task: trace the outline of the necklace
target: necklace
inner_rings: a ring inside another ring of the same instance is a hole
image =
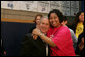
[[[50,38],[52,38],[56,35],[54,34],[58,34],[57,33],[60,29],[62,26],[60,26],[60,27],[52,29],[53,30],[54,30],[52,34],[51,33]]]

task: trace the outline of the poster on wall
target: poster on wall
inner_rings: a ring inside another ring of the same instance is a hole
[[[65,6],[63,10],[63,7],[61,7],[61,10],[62,14],[66,16],[66,8]]]
[[[66,5],[65,3],[66,8],[65,13],[66,11],[66,16],[70,16],[70,12],[71,14],[70,9],[70,1],[66,1]]]
[[[76,12],[75,11],[76,15],[79,11],[79,1],[76,1],[76,8],[75,6],[76,10],[75,8]]]
[[[79,8],[76,8],[75,11],[76,11],[75,13],[76,15],[79,11]]]
[[[53,4],[58,6],[59,8],[60,2],[61,1],[50,1],[50,5],[52,5]]]
[[[11,9],[15,8],[14,7],[13,1],[1,1],[1,8]]]
[[[59,6],[58,8],[56,5],[51,4],[50,6],[50,10],[56,9],[61,10]]]
[[[38,12],[47,13],[49,13],[49,8],[50,4],[49,6],[49,0],[48,2],[44,1],[38,1]]]
[[[26,10],[29,11],[33,11],[37,12],[37,1],[23,1],[25,4]]]
[[[25,6],[25,5],[26,4],[21,1],[16,1],[18,2],[14,1],[14,7],[15,5],[14,10],[27,10]]]
[[[71,10],[70,8],[71,12],[71,16],[75,16],[75,15],[79,10],[79,2],[77,1],[71,1]]]
[[[70,16],[70,8],[66,8],[66,16]]]
[[[50,10],[54,9],[58,9],[61,10],[60,7],[60,1],[50,1]]]
[[[71,16],[74,16],[75,12],[75,1],[71,1]]]
[[[21,1],[1,1],[1,8],[3,8],[15,10],[26,10],[26,7],[24,6],[25,4]]]
[[[75,14],[75,8],[71,8],[71,16],[74,16]]]
[[[60,1],[58,2],[59,8],[59,10],[64,14],[62,15],[69,16],[70,16],[70,1]],[[58,8],[57,6],[56,8]]]
[[[37,1],[1,1],[1,8],[4,8],[16,10],[21,10],[32,11],[36,11],[37,13]]]
[[[18,2],[14,1],[14,6],[16,6],[12,9],[20,10],[33,11],[37,11],[37,2],[35,1],[16,1]]]
[[[69,16],[74,16],[74,14],[76,14],[79,10],[79,1],[1,1],[1,8],[3,8],[15,10],[21,10],[30,11],[44,13],[49,13],[49,11],[51,11],[53,9],[59,9],[64,15]]]
[[[66,7],[70,8],[70,1],[66,1]]]
[[[60,1],[60,5],[61,9],[60,7],[62,13],[64,14],[62,15],[66,15],[66,1]]]
[[[62,7],[66,7],[66,1],[60,1],[60,6]]]

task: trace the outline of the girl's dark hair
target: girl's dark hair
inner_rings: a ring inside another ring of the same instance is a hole
[[[75,19],[75,23],[74,21],[75,27],[76,27],[79,21],[79,15],[80,17],[81,13],[84,13],[84,11],[81,11],[77,13]]]
[[[78,45],[80,43],[82,38],[84,37],[84,31],[79,35],[78,40]]]
[[[36,19],[39,15],[42,19],[43,15],[39,14],[37,14],[35,17],[34,21],[36,24]]]
[[[67,21],[68,20],[66,16],[64,16],[63,19],[63,21]]]
[[[51,13],[54,13],[58,16],[60,24],[62,21],[63,23],[63,16],[62,12],[61,12],[57,9],[53,9],[53,10],[49,12],[48,17],[49,20],[50,18]]]

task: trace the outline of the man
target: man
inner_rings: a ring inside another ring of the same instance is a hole
[[[46,56],[46,43],[45,45],[44,41],[41,40],[38,36],[34,35],[31,34],[33,33],[29,33],[27,34],[26,34],[24,39],[23,40],[21,48],[21,52],[20,55],[23,56]],[[42,33],[46,34],[47,32],[50,27],[49,21],[46,17],[42,17],[40,20],[40,25],[38,29],[40,29]]]

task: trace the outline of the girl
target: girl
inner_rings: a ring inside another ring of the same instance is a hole
[[[51,27],[47,33],[47,36],[42,33],[41,32],[39,29],[35,29],[33,30],[33,34],[35,34],[39,36],[40,36],[41,39],[48,44],[49,44],[50,48],[50,56],[75,56],[75,52],[73,46],[72,37],[71,39],[71,34],[68,27],[66,27],[61,24],[63,21],[63,16],[61,12],[59,10],[55,9],[51,11],[50,12],[48,15],[48,17],[50,24]]]

